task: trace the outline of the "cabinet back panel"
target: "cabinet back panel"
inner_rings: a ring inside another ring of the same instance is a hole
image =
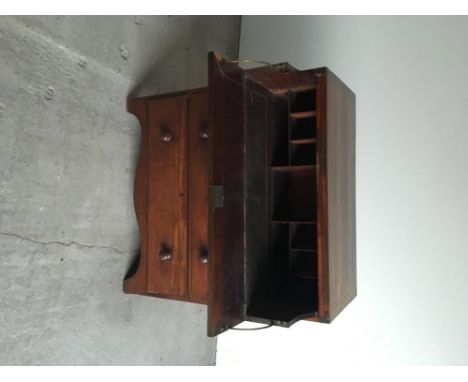
[[[293,119],[290,120],[291,126],[291,139],[316,139],[316,117],[309,117],[311,118]]]
[[[291,249],[302,250],[317,251],[317,224],[290,224],[291,232]]]
[[[291,105],[290,112],[293,113],[309,111],[313,111],[316,110],[316,92],[314,88],[313,90],[307,91],[291,92],[290,98],[291,100]]]
[[[273,220],[278,221],[299,221],[314,222],[316,219],[316,206],[317,200],[315,181],[315,170],[307,170],[301,171],[273,171],[272,178],[272,190],[271,188],[273,215]]]

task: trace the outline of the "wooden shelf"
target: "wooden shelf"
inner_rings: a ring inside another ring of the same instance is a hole
[[[293,166],[272,166],[271,169],[275,171],[288,172],[304,171],[308,171],[315,170],[317,166],[315,165],[295,165],[297,166],[291,165]]]
[[[315,221],[308,221],[290,220],[271,220],[271,223],[282,224],[317,224],[317,222]],[[300,250],[302,250],[301,248]]]
[[[297,275],[294,277],[302,279],[317,280],[317,277],[316,276],[302,275]]]
[[[317,140],[314,138],[303,138],[299,139],[291,139],[290,142],[294,144],[312,144],[316,143]]]
[[[305,248],[293,247],[293,246],[289,249],[292,251],[300,251],[316,253],[318,251],[315,249],[311,249]]]
[[[290,117],[296,119],[301,119],[315,117],[316,115],[316,111],[304,111],[302,112],[293,112],[289,114]]]

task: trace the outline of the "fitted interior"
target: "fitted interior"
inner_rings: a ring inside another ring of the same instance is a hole
[[[246,135],[246,144],[247,152],[254,160],[248,161],[255,167],[247,170],[247,176],[254,174],[258,177],[264,177],[263,188],[260,183],[251,182],[246,186],[253,184],[252,199],[247,205],[247,270],[246,313],[249,320],[261,322],[271,322],[276,325],[289,326],[298,319],[317,316],[318,307],[317,254],[317,181],[316,144],[317,135],[316,116],[316,89],[297,91],[290,90],[281,95],[271,95],[268,99],[268,116],[266,124],[264,116],[260,116],[257,107],[255,112],[246,111],[250,121]],[[264,134],[265,151],[259,149],[258,134]],[[256,145],[249,144],[249,137],[257,134]],[[260,93],[258,102],[265,96]],[[256,106],[254,97],[251,105]],[[255,134],[248,131],[255,128]]]

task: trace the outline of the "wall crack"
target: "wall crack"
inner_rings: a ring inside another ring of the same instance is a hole
[[[50,241],[46,242],[32,239],[21,235],[9,232],[0,232],[0,236],[12,237],[39,245],[44,246],[48,246],[55,245],[67,247],[73,247],[91,249],[108,249],[120,254],[123,254],[124,252],[118,248],[106,246],[100,246],[81,243],[73,241],[69,242],[54,241]]]

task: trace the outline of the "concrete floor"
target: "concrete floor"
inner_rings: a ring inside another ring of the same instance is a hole
[[[206,337],[206,307],[200,305],[122,294],[122,280],[139,247],[137,226],[133,205],[133,184],[140,132],[136,119],[125,112],[125,101],[128,94],[145,95],[207,85],[207,51],[218,50],[232,58],[237,57],[240,17],[133,16],[103,17],[5,17],[0,18],[0,365],[212,365],[215,361],[216,341]]]

